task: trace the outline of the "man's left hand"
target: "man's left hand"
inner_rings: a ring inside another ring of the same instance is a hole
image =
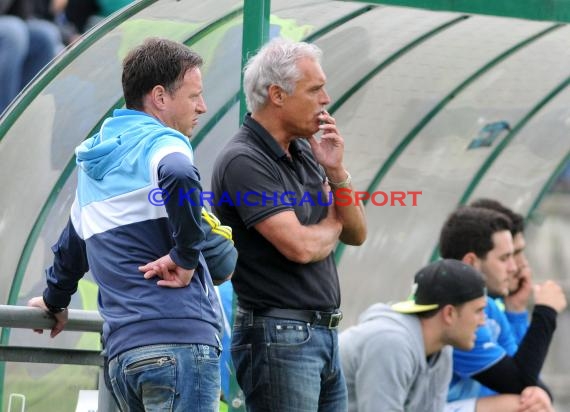
[[[144,279],[150,279],[156,276],[162,278],[156,283],[159,286],[174,288],[180,288],[188,286],[190,283],[194,273],[194,269],[186,269],[179,266],[175,263],[169,255],[166,255],[158,259],[143,266],[138,267],[139,271],[144,272]]]
[[[50,312],[46,305],[42,296],[40,296],[31,298],[26,305],[28,306],[40,308],[49,313],[54,317],[55,323],[50,332],[50,337],[53,338],[59,334],[63,329],[68,320],[68,309],[66,308],[61,312],[54,314]],[[43,329],[34,329],[34,332],[41,334],[43,334]]]

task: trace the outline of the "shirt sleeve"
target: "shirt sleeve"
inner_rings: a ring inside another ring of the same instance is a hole
[[[193,269],[197,267],[201,247],[201,243],[204,239],[204,233],[201,226],[201,212],[202,206],[200,177],[197,170],[187,155],[179,152],[174,152],[163,157],[158,163],[157,171],[158,185],[169,197],[165,204],[167,214],[175,245],[170,252],[171,259],[178,265],[186,269]]]
[[[73,223],[71,217],[66,226],[62,232],[57,242],[52,248],[54,255],[53,265],[46,270],[47,282],[47,287],[43,294],[44,300],[48,305],[60,308],[64,308],[68,306],[72,295],[76,292],[79,281],[89,269],[86,251],[85,241],[80,237]]]
[[[215,204],[227,203],[235,207],[246,227],[250,228],[261,221],[273,215],[286,210],[293,210],[292,205],[288,204],[287,193],[277,171],[267,162],[252,159],[245,155],[240,155],[233,158],[224,171],[222,193],[216,193]]]

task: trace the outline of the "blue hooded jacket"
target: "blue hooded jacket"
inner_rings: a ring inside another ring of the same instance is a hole
[[[205,344],[219,347],[221,324],[221,311],[207,266],[201,251],[205,244],[201,215],[199,174],[193,164],[193,154],[188,138],[177,131],[165,126],[156,119],[142,112],[126,109],[114,110],[113,116],[104,122],[99,133],[88,139],[75,150],[79,167],[77,192],[70,220],[53,249],[55,256],[54,265],[47,270],[48,285],[43,298],[49,305],[66,308],[79,280],[89,268],[99,287],[99,310],[105,321],[103,336],[108,354],[111,358],[128,349],[151,344]],[[156,286],[156,279],[145,280],[138,268],[167,254],[179,265],[187,269],[196,268],[190,286],[183,288],[169,288]]]

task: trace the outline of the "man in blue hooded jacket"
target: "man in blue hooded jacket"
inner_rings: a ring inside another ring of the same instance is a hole
[[[112,117],[105,120],[99,132],[76,149],[78,171],[78,187],[69,222],[54,247],[54,262],[47,272],[47,286],[42,297],[33,298],[28,304],[44,308],[54,314],[56,322],[51,332],[52,338],[62,330],[67,319],[67,307],[81,277],[90,269],[99,287],[99,309],[104,321],[103,337],[109,360],[109,375],[115,396],[122,411],[164,410],[181,411],[216,411],[218,407],[220,382],[219,368],[221,311],[203,253],[205,236],[202,226],[199,174],[193,163],[193,152],[188,138],[206,106],[202,96],[201,58],[185,46],[168,40],[153,38],[131,51],[123,61],[122,85],[127,109],[115,110]]]

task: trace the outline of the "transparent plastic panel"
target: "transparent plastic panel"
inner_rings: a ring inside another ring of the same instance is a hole
[[[529,121],[494,162],[475,189],[470,199],[493,196],[508,205],[521,214],[526,215],[540,194],[543,184],[547,181],[570,151],[570,91],[567,87]],[[570,203],[567,203],[568,209],[570,211]]]
[[[64,168],[70,160],[75,146],[90,134],[94,126],[103,119],[114,105],[121,106],[120,63],[125,52],[148,35],[160,35],[184,42],[197,32],[237,8],[233,5],[229,10],[217,9],[209,4],[202,4],[207,14],[192,9],[192,22],[179,8],[172,9],[170,2],[160,2],[141,12],[88,47],[74,46],[78,56],[53,76],[52,81],[36,100],[45,99],[44,93],[53,97],[52,111],[43,120],[49,120],[52,127],[37,130],[34,124],[25,121],[38,115],[35,110],[42,110],[35,101],[27,107],[3,141],[1,150],[10,150],[14,160],[20,158],[28,140],[13,138],[15,131],[40,138],[44,144],[40,151],[31,150],[37,159],[32,170],[18,182],[18,187],[29,187],[21,181],[35,180],[41,174],[44,193],[34,189],[37,203],[24,210],[20,207],[17,215],[3,216],[7,221],[18,222],[25,216],[30,215],[29,224],[31,225],[56,179],[60,180],[52,197],[53,205],[41,223],[35,227],[39,232],[28,244],[31,249],[29,261],[22,262],[19,268],[25,272],[15,305],[25,305],[30,297],[39,295],[45,286],[44,270],[52,260],[51,246],[67,221],[76,183],[76,173]],[[217,152],[238,129],[238,104],[233,104],[227,113],[223,109],[239,90],[242,27],[241,14],[234,14],[213,29],[210,25],[208,35],[195,42],[191,41],[193,48],[204,57],[203,77],[208,113],[202,116],[194,134],[197,164],[202,173],[205,188],[209,188],[211,169]],[[64,400],[60,410],[73,410],[68,401],[75,405],[78,384],[81,389],[93,389],[82,383],[86,376],[78,380],[68,366],[15,364],[7,368],[6,391],[12,392],[12,386],[31,397],[28,404],[32,409],[50,402],[49,392]],[[274,9],[272,19],[272,33],[297,40],[363,6],[358,4],[343,3],[331,9],[325,2],[315,2],[311,4],[283,2],[283,11],[278,6]],[[29,345],[47,347],[96,349],[100,347],[97,334],[63,333],[56,340],[32,335],[31,331],[14,329],[10,336],[10,345]],[[97,288],[88,273],[70,303],[71,308],[96,310]],[[33,378],[30,385],[25,377],[38,370],[45,371],[48,382]],[[53,382],[72,389],[70,393],[62,394],[52,387]],[[215,118],[211,130],[202,130],[214,116],[221,116],[220,120]],[[51,152],[56,157],[47,167],[45,155]],[[22,245],[14,248],[13,260],[15,265]],[[40,388],[44,396],[39,403],[35,388]],[[9,288],[4,288],[0,299],[7,300]],[[297,15],[310,17],[299,23],[293,18]],[[23,236],[29,232],[29,227],[19,227]],[[308,13],[294,12],[293,6],[299,7]],[[99,64],[103,56],[109,64]]]
[[[239,105],[235,103],[227,113],[217,122],[215,126],[208,135],[208,138],[203,141],[195,150],[195,162],[200,174],[202,187],[204,191],[211,191],[211,178],[213,170],[214,162],[218,153],[238,130]]]
[[[334,115],[347,142],[345,160],[353,173],[358,188],[365,191],[380,167],[404,138],[431,110],[459,85],[502,53],[525,39],[550,26],[550,24],[482,17],[471,17],[426,40],[402,55],[352,96]],[[392,38],[392,31],[382,35],[377,32],[378,43],[389,43]],[[417,16],[407,21],[407,26],[414,27],[414,21],[429,20]],[[393,9],[395,13],[389,19],[399,21],[397,13],[408,9]],[[428,31],[427,26],[422,33],[416,33],[408,39],[411,41]],[[424,12],[431,19],[441,14]],[[393,46],[401,48],[405,43],[400,41]],[[432,29],[446,20],[433,23]],[[347,70],[359,70],[348,65]],[[328,48],[325,52],[325,59],[328,54]]]
[[[486,156],[480,152],[465,150],[477,128],[465,121],[465,115],[477,122],[482,113],[503,110],[525,116],[528,106],[498,106],[492,102],[502,86],[506,90],[509,74],[501,65],[456,96],[443,111],[428,124],[404,151],[378,187],[371,187],[370,191],[382,191],[388,194],[395,191],[423,191],[417,198],[417,206],[411,206],[413,198],[407,195],[404,207],[396,202],[382,206],[366,205],[369,235],[365,244],[358,248],[346,248],[340,264],[343,307],[347,315],[347,324],[355,322],[359,313],[373,302],[403,299],[409,292],[413,275],[421,266],[428,262],[438,237],[440,226],[448,212],[454,208],[471,177]],[[345,160],[349,168],[357,177],[357,189],[366,190],[390,154],[402,140],[431,110],[464,81],[501,54],[551,25],[483,17],[471,17],[426,41],[400,58],[348,101],[346,107],[338,112],[337,121],[347,140]],[[540,98],[540,84],[535,84],[536,94],[529,90],[528,96],[521,97],[531,106]],[[527,70],[535,68],[524,64],[516,73]],[[474,99],[471,90],[481,88]],[[362,276],[363,282],[355,282],[354,276]],[[546,94],[549,88],[545,85],[541,94]]]
[[[320,47],[324,50],[323,63],[323,68],[327,76],[327,90],[331,96],[332,105],[371,71],[391,56],[399,52],[403,47],[429,32],[446,23],[458,18],[459,14],[449,13],[431,13],[418,9],[406,8],[378,7],[342,25],[315,42]],[[361,108],[357,99],[345,104],[355,113]],[[373,119],[377,118],[379,113],[375,111]],[[368,118],[365,121],[368,125],[372,118]],[[365,85],[366,90],[371,86]],[[374,103],[371,107],[378,107]]]
[[[281,27],[280,36],[294,40],[301,40],[314,31],[334,22],[347,15],[366,6],[366,4],[340,1],[318,0],[309,1],[299,0],[290,1],[288,0],[271,0],[271,14],[278,18],[270,23],[277,24]]]
[[[125,21],[125,12],[116,16],[114,21],[122,23],[110,30],[104,25],[79,42],[65,55],[61,56],[44,75],[31,85],[30,90],[49,79],[49,83],[27,107],[13,106],[13,113],[23,110],[0,144],[0,162],[5,170],[15,171],[0,175],[0,183],[5,191],[0,200],[0,259],[4,263],[3,272],[10,286],[21,251],[38,215],[64,168],[71,159],[74,148],[91,133],[94,126],[104,118],[110,109],[121,102],[120,68],[121,62],[127,51],[148,36],[157,35],[184,42],[195,33],[239,7],[242,2],[213,0],[194,3],[189,7],[189,1],[160,0]],[[203,46],[203,53],[206,61],[215,62],[217,57],[223,57],[226,64],[239,68],[240,56],[237,52],[233,61],[216,47],[213,35]],[[6,302],[10,288],[0,289],[0,302]],[[233,78],[225,73],[217,83],[224,86]],[[215,83],[208,75],[209,63],[204,66],[205,81]],[[235,86],[239,85],[239,69],[233,77]],[[218,44],[227,32],[219,33]],[[25,164],[34,167],[21,167],[25,155]]]

